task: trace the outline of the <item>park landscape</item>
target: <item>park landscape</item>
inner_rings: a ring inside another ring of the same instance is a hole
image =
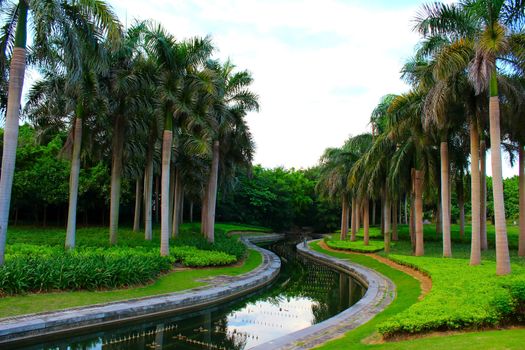
[[[236,67],[234,57],[222,61],[213,56],[218,48],[210,36],[182,39],[151,18],[124,25],[106,1],[0,1],[2,28],[0,39],[0,110],[3,118],[0,193],[0,320],[22,316],[210,288],[218,281],[259,271],[265,259],[260,250],[248,247],[246,240],[285,232],[288,242],[300,243],[308,236],[307,249],[376,271],[395,285],[395,297],[380,313],[340,336],[315,346],[322,349],[522,349],[525,345],[525,114],[525,6],[521,1],[479,0],[422,4],[413,16],[413,30],[420,36],[412,57],[402,66],[400,77],[410,89],[378,97],[369,119],[369,132],[352,135],[339,147],[326,148],[317,165],[303,169],[254,165],[255,141],[246,117],[262,108],[249,67]],[[292,287],[282,284],[284,299],[311,298],[319,311],[331,289],[323,287],[309,292],[302,278],[285,269]],[[294,267],[321,279],[319,286],[332,285],[335,273],[311,267],[307,259]],[[508,157],[519,169],[518,176],[503,179],[502,166]],[[240,349],[247,345],[232,338],[222,347]],[[39,70],[38,80],[24,81],[28,68]],[[193,346],[212,346],[212,339],[192,341]],[[288,264],[291,257],[270,246]]]

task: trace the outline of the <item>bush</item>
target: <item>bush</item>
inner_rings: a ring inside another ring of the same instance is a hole
[[[221,230],[217,230],[215,237],[215,243],[213,244],[207,241],[207,239],[200,234],[192,232],[182,232],[179,237],[175,240],[174,245],[177,247],[182,247],[189,246],[208,251],[219,251],[233,256],[238,260],[244,257],[246,253],[246,247],[243,243],[239,241],[239,237],[231,237]]]
[[[369,253],[376,252],[380,251],[384,249],[384,243],[380,241],[370,241],[368,246],[364,245],[364,241],[347,241],[337,240],[325,239],[326,244],[331,248],[336,249],[346,250],[358,252]]]
[[[234,263],[237,261],[237,257],[225,253],[220,251],[211,251],[201,250],[194,247],[188,246],[183,246],[179,247],[175,247],[172,249],[172,253],[175,258],[183,263],[183,265],[190,267],[200,267],[211,266],[226,265]]]
[[[170,270],[174,259],[170,257],[161,257],[157,252],[147,251],[143,249],[118,248],[112,249],[97,249],[90,251],[82,249],[72,252],[65,252],[55,248],[25,245],[25,247],[19,246],[11,247],[15,252],[6,256],[6,262],[0,269],[0,294],[16,294],[28,292],[39,292],[57,290],[74,290],[85,289],[89,290],[121,287],[145,283],[152,280],[162,272]]]

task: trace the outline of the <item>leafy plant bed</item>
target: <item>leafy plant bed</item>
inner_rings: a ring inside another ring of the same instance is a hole
[[[411,334],[435,331],[466,329],[478,329],[486,327],[494,327],[510,323],[521,323],[525,321],[525,270],[521,264],[513,264],[514,274],[507,276],[495,276],[495,262],[485,260],[481,266],[470,266],[467,259],[448,259],[429,257],[417,257],[401,255],[389,255],[390,259],[399,263],[413,267],[431,276],[433,283],[433,287],[429,294],[423,300],[379,325],[378,330],[387,338],[405,334]]]
[[[384,249],[384,243],[380,241],[374,241],[370,240],[368,245],[364,245],[364,242],[360,240],[359,241],[337,240],[326,239],[325,242],[330,248],[358,252],[367,253],[371,253],[380,251]]]
[[[158,231],[154,231],[153,241],[144,241],[143,234],[124,229],[119,231],[119,245],[108,247],[107,232],[106,228],[93,228],[79,229],[77,233],[78,245],[73,251],[64,251],[63,245],[64,233],[62,229],[10,228],[8,244],[6,248],[6,263],[0,269],[0,296],[34,292],[44,292],[62,290],[89,290],[112,289],[130,286],[142,285],[156,279],[161,273],[170,271],[176,262],[188,267],[202,267],[231,265],[246,257],[246,246],[236,237],[230,237],[226,234],[231,227],[242,228],[238,225],[217,225],[215,243],[211,244],[200,234],[197,224],[182,225],[180,236],[170,242],[170,257],[160,257]]]
[[[247,253],[247,257],[241,262],[232,266],[208,268],[192,268],[176,269],[162,274],[154,281],[145,285],[133,286],[118,289],[89,291],[88,290],[53,292],[49,293],[33,293],[0,298],[0,317],[6,317],[31,313],[59,310],[66,308],[76,307],[152,296],[176,292],[207,285],[210,278],[218,275],[237,276],[249,272],[258,267],[262,262],[262,255],[257,251],[249,249]]]

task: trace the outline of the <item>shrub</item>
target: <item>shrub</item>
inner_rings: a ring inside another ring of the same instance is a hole
[[[120,287],[146,283],[158,276],[161,272],[169,270],[174,260],[172,257],[160,257],[158,253],[141,249],[118,248],[112,249],[97,249],[90,251],[81,249],[73,252],[65,252],[55,248],[43,248],[39,246],[15,247],[15,253],[7,255],[5,264],[0,269],[0,294],[16,294],[28,292],[37,292],[57,290],[73,290],[86,289],[90,290]]]
[[[177,260],[182,262],[186,266],[193,267],[197,267],[214,266],[231,264],[237,261],[237,257],[218,251],[213,251],[201,250],[194,247],[188,246],[183,246],[181,247],[174,247],[172,253]]]
[[[331,248],[336,249],[347,250],[351,251],[368,253],[380,251],[384,249],[384,243],[380,241],[370,241],[368,246],[364,245],[364,241],[350,241],[334,240],[326,239],[325,241],[327,245]]]

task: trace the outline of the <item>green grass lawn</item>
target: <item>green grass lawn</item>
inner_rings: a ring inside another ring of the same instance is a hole
[[[33,313],[58,310],[73,307],[131,299],[170,293],[205,285],[208,283],[196,280],[222,275],[235,276],[251,271],[262,263],[262,255],[254,250],[248,250],[248,256],[242,265],[218,268],[188,269],[168,273],[162,276],[150,285],[107,291],[80,291],[34,294],[0,298],[0,317],[5,317]]]
[[[66,230],[63,228],[50,227],[46,228],[29,226],[10,226],[8,229],[7,244],[23,243],[39,245],[60,246],[64,246]],[[129,246],[160,247],[160,227],[157,226],[153,228],[153,239],[149,241],[144,240],[144,234],[143,230],[134,233],[130,227],[120,227],[118,233],[118,246]],[[90,246],[105,247],[109,246],[109,232],[107,227],[78,227],[76,237],[76,245],[80,247],[85,246]],[[227,223],[216,223],[215,227],[216,233],[227,233],[233,231],[256,232],[271,232],[271,229],[257,226]],[[180,226],[180,235],[183,236],[200,231],[200,223],[185,223]],[[172,239],[169,243],[174,243]]]
[[[501,307],[497,301],[505,300],[509,293],[508,284],[525,280],[525,259],[517,258],[515,250],[511,251],[513,272],[511,276],[499,277],[495,276],[495,254],[493,249],[483,253],[483,261],[481,266],[473,267],[469,266],[470,246],[467,239],[459,240],[459,230],[457,226],[453,228],[453,259],[442,259],[441,237],[436,238],[435,225],[425,225],[425,257],[412,257],[410,242],[403,240],[398,242],[393,246],[389,257],[399,262],[416,267],[430,275],[433,281],[433,288],[423,301],[418,302],[417,297],[420,292],[419,283],[409,276],[367,257],[325,251],[314,243],[312,248],[337,257],[350,260],[375,269],[394,281],[397,287],[398,297],[388,308],[366,324],[348,333],[343,338],[326,343],[322,349],[339,349],[343,348],[356,349],[368,348],[389,349],[449,349],[522,349],[525,330],[519,329],[461,333],[447,336],[436,336],[374,345],[364,344],[363,341],[376,333],[378,328],[393,322],[404,324],[409,328],[415,325],[425,325],[430,326],[438,324],[444,320],[451,323],[449,328],[461,327],[497,311]],[[508,231],[511,247],[517,247],[518,231],[511,227]],[[408,239],[408,228],[403,225],[399,229],[401,239]],[[494,227],[488,227],[489,243],[494,240]],[[372,228],[375,235],[379,232],[379,228]],[[467,228],[467,238],[471,228]]]

